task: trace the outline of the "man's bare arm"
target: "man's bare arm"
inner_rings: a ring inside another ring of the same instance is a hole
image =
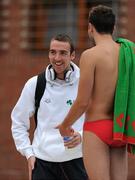
[[[92,54],[93,53],[87,52],[91,50],[86,50],[82,55],[80,61],[80,79],[79,84],[77,97],[69,112],[65,118],[62,124],[62,126],[66,128],[67,127],[71,126],[81,115],[85,112],[90,100],[91,95],[93,87],[94,81],[95,64],[94,55],[92,58]]]

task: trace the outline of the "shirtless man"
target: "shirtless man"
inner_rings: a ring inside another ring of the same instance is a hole
[[[86,117],[84,126],[83,149],[83,153],[85,166],[88,174],[91,180],[127,180],[127,163],[126,142],[122,143],[117,141],[113,141],[112,133],[113,125],[113,109],[115,89],[118,76],[118,61],[120,45],[113,40],[112,35],[114,29],[115,21],[115,16],[113,13],[111,8],[104,6],[99,5],[99,6],[92,8],[89,15],[89,22],[88,31],[89,37],[94,39],[96,46],[83,52],[80,61],[80,79],[78,93],[77,97],[73,105],[68,114],[62,123],[58,127],[62,136],[72,136],[72,131],[71,125],[85,112]]]

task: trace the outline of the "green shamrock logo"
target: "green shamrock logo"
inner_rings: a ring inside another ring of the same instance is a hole
[[[71,106],[73,104],[72,100],[67,100],[66,104],[67,103],[68,106],[69,104]]]

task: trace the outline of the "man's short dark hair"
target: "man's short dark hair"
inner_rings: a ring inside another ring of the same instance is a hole
[[[70,52],[71,54],[74,50],[75,51],[74,45],[72,39],[66,34],[59,34],[55,36],[50,40],[55,40],[63,42],[68,42],[70,46]]]
[[[115,16],[112,10],[113,9],[107,6],[101,5],[97,5],[99,6],[94,7],[90,10],[89,17],[89,23],[91,23],[95,28],[98,33],[105,34],[112,34],[114,29],[115,21]]]

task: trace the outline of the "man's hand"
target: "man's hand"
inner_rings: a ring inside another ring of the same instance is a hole
[[[76,132],[75,131],[71,139],[72,140],[69,140],[65,142],[64,141],[64,146],[70,149],[71,148],[73,148],[80,144],[82,140],[81,137],[80,133]]]
[[[29,176],[29,180],[33,179],[32,178],[32,171],[34,168],[35,163],[36,159],[34,156],[30,156],[32,157],[29,157],[28,162],[28,166]]]
[[[61,124],[57,126],[56,129],[59,129],[61,136],[65,137],[63,136],[70,136],[68,137],[73,136],[74,131],[73,128],[69,127],[66,127]]]

